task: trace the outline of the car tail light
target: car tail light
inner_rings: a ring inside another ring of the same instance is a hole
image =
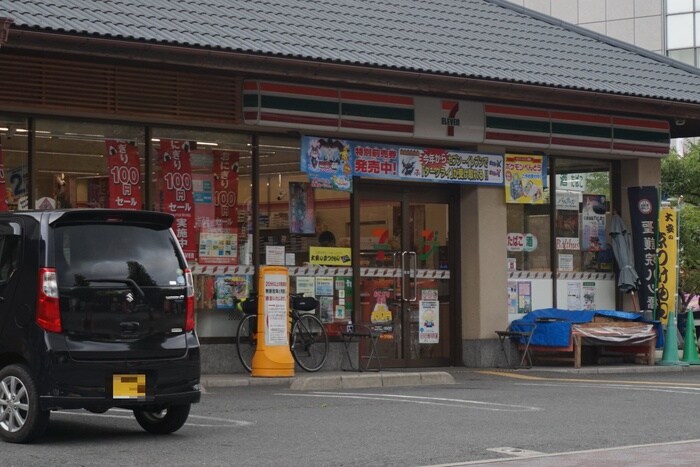
[[[59,305],[58,290],[57,279],[55,269],[43,268],[39,272],[39,280],[36,319],[37,324],[42,328],[47,331],[59,333],[62,332],[62,326]]]
[[[195,306],[193,278],[190,270],[186,268],[185,272],[186,288],[186,310],[185,327],[185,331],[190,331],[194,330],[195,326],[194,311]]]

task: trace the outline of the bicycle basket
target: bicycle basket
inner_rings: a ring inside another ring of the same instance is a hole
[[[313,297],[305,297],[292,297],[292,309],[300,311],[311,311],[316,309],[319,302]]]

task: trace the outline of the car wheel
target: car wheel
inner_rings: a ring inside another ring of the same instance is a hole
[[[148,432],[156,434],[169,434],[174,432],[181,428],[185,423],[188,417],[190,409],[190,404],[184,405],[176,405],[161,409],[134,409],[133,411],[136,419],[141,427]]]
[[[16,443],[25,443],[34,440],[43,434],[48,424],[50,412],[40,410],[39,397],[34,379],[25,365],[14,364],[3,368],[0,372],[0,437],[6,441]]]

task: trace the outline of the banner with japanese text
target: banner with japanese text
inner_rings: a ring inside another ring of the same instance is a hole
[[[504,167],[505,185],[506,203],[529,204],[544,204],[545,201],[543,193],[545,184],[544,179],[544,157],[539,155],[506,154]]]
[[[6,187],[5,173],[3,152],[2,151],[2,147],[0,144],[0,212],[7,212],[8,210]]]
[[[123,140],[105,140],[105,146],[108,163],[109,177],[109,183],[108,208],[142,210],[140,163],[138,149],[133,143]]]
[[[238,181],[239,152],[212,150],[213,158],[214,190],[215,208],[215,218],[221,225],[221,227],[237,227]]]
[[[657,290],[660,314],[657,318],[661,320],[664,325],[668,319],[669,313],[676,312],[676,295],[678,280],[677,274],[678,258],[678,233],[677,212],[675,208],[669,207],[660,208],[659,225],[658,266],[658,281]]]
[[[581,222],[581,251],[594,252],[601,251],[607,249],[606,228],[606,220],[605,216],[606,210],[606,199],[605,195],[588,194],[583,195]]]
[[[195,236],[195,225],[193,188],[189,145],[188,141],[161,139],[158,158],[161,172],[161,210],[175,216],[173,227],[175,233],[188,261],[196,260],[197,254],[197,245]]]
[[[382,143],[332,139],[306,136],[302,138],[301,170],[308,174],[314,188],[319,188],[352,191],[352,177],[377,178],[392,180],[408,180],[439,183],[447,183],[497,185],[503,185],[503,155],[427,147],[403,146]]]
[[[640,310],[649,310],[656,312],[657,307],[656,298],[657,237],[659,212],[658,190],[654,185],[644,187],[628,187],[628,194],[632,236],[634,251],[635,268],[640,278],[639,299]]]

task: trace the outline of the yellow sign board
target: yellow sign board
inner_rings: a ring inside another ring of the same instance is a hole
[[[310,246],[309,262],[312,264],[331,266],[351,266],[351,248],[343,247],[330,247]]]
[[[678,286],[677,268],[678,264],[678,234],[677,213],[675,208],[669,207],[660,208],[659,223],[658,266],[658,281],[657,288],[659,303],[660,314],[659,318],[665,325],[670,313],[675,312],[676,304],[676,293]]]

